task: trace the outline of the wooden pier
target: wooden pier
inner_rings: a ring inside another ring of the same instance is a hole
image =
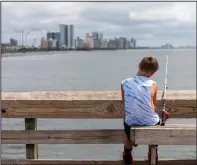
[[[1,163],[3,165],[12,165],[16,164],[25,165],[88,165],[123,165],[123,160],[61,160],[45,160],[39,159],[38,150],[38,144],[123,144],[124,134],[123,129],[111,129],[87,130],[37,130],[37,118],[71,118],[75,119],[84,118],[111,119],[124,118],[124,113],[120,107],[121,96],[119,91],[84,91],[80,92],[16,92],[2,92],[2,97],[1,118],[24,118],[25,122],[25,130],[2,130],[1,135],[1,144],[26,144],[26,159],[3,159]],[[196,145],[196,124],[167,124],[164,126],[138,127],[132,127],[131,130],[132,134],[131,139],[135,144],[142,145],[152,145],[151,153],[155,153],[155,145]],[[167,91],[167,109],[171,114],[170,118],[196,118],[196,91]],[[160,160],[159,158],[158,165],[173,165],[177,164],[182,165],[196,165],[196,160]],[[159,90],[157,106],[157,111],[161,111],[162,107],[161,94]],[[147,160],[135,160],[135,165],[147,165]],[[155,165],[155,158],[152,156],[152,165]]]

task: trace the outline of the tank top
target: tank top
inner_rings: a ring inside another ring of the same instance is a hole
[[[123,80],[122,83],[123,88],[124,92],[124,110],[126,115],[125,119],[125,123],[130,126],[135,125],[143,126],[148,125],[146,126],[156,125],[159,121],[160,119],[157,113],[152,109],[151,104],[151,87],[154,82],[156,85],[156,82],[144,76],[133,76],[133,77]]]

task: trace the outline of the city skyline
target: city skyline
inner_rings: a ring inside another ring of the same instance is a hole
[[[101,32],[95,31],[86,33],[83,38],[77,37],[74,35],[75,27],[76,26],[72,25],[59,24],[59,32],[48,32],[46,33],[46,37],[44,40],[44,36],[41,40],[41,45],[39,46],[41,49],[45,49],[49,50],[54,49],[58,50],[61,49],[123,49],[136,48],[136,39],[132,38],[127,38],[123,36],[122,36],[118,38],[116,36],[112,39],[105,38],[103,33]],[[24,45],[25,47],[29,47],[29,45]],[[36,45],[32,45],[33,48]]]
[[[103,33],[105,38],[111,38],[124,36],[124,37],[129,38],[133,37],[137,40],[138,45],[147,46],[159,46],[168,43],[176,46],[187,45],[196,45],[196,35],[196,4],[185,2],[180,3],[178,2],[161,2],[147,3],[143,2],[135,3],[74,3],[63,2],[61,3],[53,2],[55,3],[43,2],[27,2],[29,3],[21,2],[22,3],[17,2],[7,3],[8,2],[2,4],[2,42],[9,42],[10,37],[19,40],[20,36],[16,31],[23,30],[26,32],[32,29],[40,29],[46,33],[47,31],[58,32],[58,24],[73,24],[75,27],[75,38],[79,37],[84,39],[85,34],[94,31],[98,31]],[[42,34],[37,31],[33,31],[28,38],[28,42],[32,42],[35,35],[39,38],[42,38]],[[78,8],[74,7],[76,4]]]

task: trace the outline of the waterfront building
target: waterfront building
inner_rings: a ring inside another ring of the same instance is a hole
[[[101,44],[101,48],[105,48],[104,49],[108,48],[108,40],[106,39],[104,39]]]
[[[50,49],[48,50],[52,49],[53,44],[53,40],[49,40],[45,41],[47,42],[47,49]]]
[[[115,49],[116,48],[115,41],[116,40],[110,39],[108,42],[108,48],[113,49]]]
[[[103,39],[103,33],[98,33],[98,40],[102,41]]]
[[[172,45],[167,43],[167,44],[161,46],[161,48],[173,48],[173,46]]]
[[[80,49],[84,48],[84,40],[78,37],[75,39],[75,48]]]
[[[94,40],[92,36],[90,36],[87,32],[85,40],[85,47],[90,49],[94,48]]]
[[[124,47],[124,40],[121,36],[121,38],[119,38],[119,49],[123,49]]]
[[[121,38],[122,40],[123,45],[122,48],[124,49],[128,48],[127,45],[127,39],[123,37]]]
[[[98,32],[92,32],[92,38],[95,40],[99,39],[98,38]]]
[[[136,48],[136,40],[133,38],[131,38],[131,48]]]
[[[60,31],[60,41],[61,47],[65,47],[69,49],[73,49],[75,47],[74,40],[74,25],[67,25],[61,24],[59,25]]]
[[[51,39],[60,41],[60,32],[47,32],[47,38],[46,36],[47,40],[50,40]]]
[[[52,40],[52,48],[55,49],[59,48],[59,44],[58,46],[59,43],[57,39],[53,39],[55,40]]]
[[[17,46],[17,40],[16,40],[12,38],[10,38],[10,45],[13,46]]]
[[[128,48],[131,48],[131,41],[127,41]]]
[[[97,49],[102,47],[103,35],[103,33],[96,32],[92,32],[92,37],[94,41],[94,48],[98,48]]]
[[[44,37],[43,38],[42,36],[41,41],[40,47],[42,48],[46,47],[46,43]]]
[[[43,37],[41,40],[41,49],[49,49],[47,50],[52,49],[53,42],[51,41],[53,40],[45,40]]]
[[[94,48],[99,49],[101,47],[100,40],[96,39],[94,39]]]
[[[136,39],[134,39],[133,48],[136,48]]]

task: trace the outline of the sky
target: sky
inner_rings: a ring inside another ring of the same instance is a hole
[[[129,38],[134,37],[137,41],[137,46],[160,46],[169,43],[175,46],[188,45],[196,45],[196,2],[118,2],[44,2],[2,2],[2,42],[8,43],[10,38],[18,39],[19,45],[21,42],[21,35],[20,31],[24,30],[24,43],[30,45],[35,41],[35,44],[39,44],[41,37],[45,37],[46,32],[59,32],[59,24],[74,24],[74,36],[84,38],[86,33],[90,33],[94,31],[102,32],[105,38],[124,37]],[[38,30],[31,30],[36,29]]]

